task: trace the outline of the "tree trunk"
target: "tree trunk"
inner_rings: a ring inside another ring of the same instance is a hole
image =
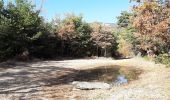
[[[105,48],[104,56],[106,57],[107,55],[107,49]]]
[[[61,44],[61,56],[63,56],[64,50],[64,41],[62,41]]]
[[[99,57],[99,53],[98,46],[97,47],[97,57]]]

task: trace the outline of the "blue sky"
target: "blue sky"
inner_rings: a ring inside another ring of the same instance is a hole
[[[125,10],[129,10],[132,5],[130,2],[129,4],[129,0],[45,0],[44,5],[43,3],[43,8],[42,15],[46,18],[44,19],[49,19],[49,20],[53,18],[57,15],[61,15],[65,13],[73,13],[77,15],[82,14],[84,18],[84,20],[88,22],[92,22],[96,21],[108,23],[114,23],[117,21],[116,18],[116,17],[120,15],[120,12]],[[36,3],[38,6],[41,0],[36,0]]]
[[[125,10],[129,10],[132,4],[128,2],[130,1],[128,0],[44,0],[42,13],[40,14],[42,15],[46,18],[44,19],[50,20],[56,16],[57,15],[62,15],[66,13],[73,13],[77,15],[82,14],[84,18],[84,20],[88,22],[92,22],[96,21],[108,23],[114,23],[117,21],[116,18],[116,17],[120,15],[120,12]],[[38,7],[39,9],[41,0],[33,0],[33,2],[37,5],[37,9]],[[9,1],[11,0],[7,0]]]

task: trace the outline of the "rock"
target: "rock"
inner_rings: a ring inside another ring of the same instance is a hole
[[[101,89],[110,89],[111,87],[111,85],[107,83],[101,82],[84,82],[74,81],[73,83],[72,81],[72,86],[73,84],[76,89],[87,90]]]

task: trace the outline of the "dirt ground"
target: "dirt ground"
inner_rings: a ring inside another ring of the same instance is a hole
[[[100,59],[80,59],[74,60],[48,61],[26,62],[28,63],[18,62],[6,62],[0,64],[0,100],[128,100],[126,99],[133,100],[170,100],[170,68],[166,68],[164,65],[156,64],[152,62],[146,61],[140,58],[125,59],[121,60],[115,60],[102,58]],[[87,69],[102,66],[111,66],[109,65],[127,66],[131,66],[135,68],[141,68],[144,72],[140,75],[138,80],[133,81],[128,84],[120,86],[114,87],[110,90],[74,90],[71,84],[74,80],[74,76],[82,69]]]

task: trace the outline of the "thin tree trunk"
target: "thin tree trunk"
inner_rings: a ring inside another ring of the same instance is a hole
[[[61,46],[61,56],[63,56],[64,48],[64,41],[62,39]]]
[[[105,49],[104,55],[106,58],[107,52],[106,47]]]
[[[98,46],[97,47],[97,57],[99,57],[99,53]]]

